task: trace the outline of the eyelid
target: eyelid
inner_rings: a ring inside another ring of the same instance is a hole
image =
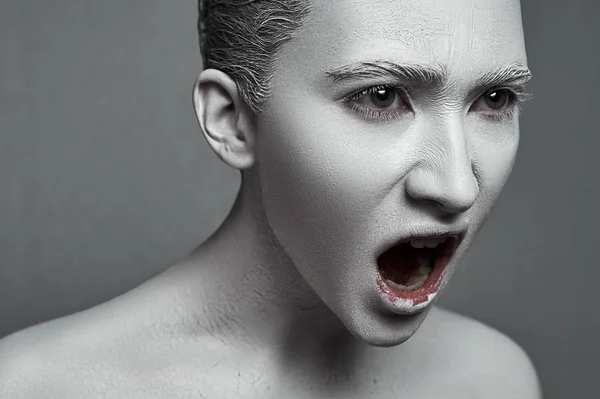
[[[345,107],[350,109],[353,113],[358,115],[370,122],[379,122],[384,123],[401,117],[406,114],[397,110],[391,110],[377,109],[362,105],[357,102],[365,96],[371,91],[378,88],[388,88],[397,91],[401,101],[406,104],[407,108],[412,112],[412,106],[409,95],[408,90],[405,86],[394,83],[388,83],[386,84],[372,84],[370,85],[343,97],[341,101]]]
[[[362,95],[358,98],[361,98],[369,94],[370,91],[377,88],[389,88],[397,91],[401,101],[406,104],[407,108],[411,111],[413,111],[413,106],[412,101],[410,95],[410,91],[408,87],[404,85],[396,83],[390,83],[388,84],[379,84],[371,85],[356,92],[345,99],[344,102],[347,104],[357,100],[356,95]],[[390,113],[394,111],[378,111],[381,112]]]
[[[475,102],[476,101],[483,96],[489,93],[496,91],[506,90],[506,91],[510,92],[516,102],[523,102],[528,100],[532,98],[532,94],[525,92],[525,87],[520,85],[519,86],[507,85],[499,85],[497,86],[493,86],[484,90],[484,91],[475,98]]]
[[[518,86],[505,85],[501,86],[492,86],[479,93],[470,104],[468,110],[469,112],[474,111],[472,112],[486,113],[491,115],[496,114],[498,115],[504,113],[508,109],[512,109],[519,108],[520,103],[526,101],[532,97],[530,94],[524,92],[524,86],[520,85]],[[509,95],[509,103],[505,110],[499,110],[473,109],[479,102],[483,100],[484,96],[497,91],[506,91]]]
[[[503,86],[493,86],[495,87],[488,88],[476,97],[469,107],[469,112],[473,111],[485,118],[491,121],[498,122],[505,120],[507,118],[512,118],[515,114],[519,112],[520,107],[519,106],[521,102],[528,100],[532,96],[529,94],[524,92],[524,87],[520,86],[519,87]],[[509,103],[505,108],[496,110],[492,109],[473,109],[478,102],[484,99],[484,96],[497,91],[507,91],[510,97],[509,99]]]
[[[381,83],[377,84],[372,84],[368,86],[364,87],[359,90],[355,91],[348,95],[344,96],[344,99],[351,99],[358,95],[363,94],[363,95],[367,94],[369,90],[376,88],[380,88],[384,87],[387,88],[391,88],[400,92],[404,94],[409,98],[409,90],[407,86],[397,83]]]

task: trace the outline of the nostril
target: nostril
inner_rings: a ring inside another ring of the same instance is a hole
[[[453,214],[457,214],[465,212],[473,206],[479,193],[478,184],[459,187],[454,187],[454,190],[447,189],[435,197],[430,197],[429,200],[434,203],[436,207],[444,213]]]
[[[466,176],[440,176],[434,173],[428,173],[424,170],[419,171],[415,171],[407,178],[405,189],[408,196],[411,200],[447,214],[457,214],[465,212],[472,207],[479,194],[479,185],[474,175]]]
[[[473,201],[444,201],[432,200],[435,206],[440,210],[445,213],[452,214],[457,214],[466,212],[473,205]]]

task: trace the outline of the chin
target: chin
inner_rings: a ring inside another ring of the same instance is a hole
[[[394,347],[402,344],[409,340],[416,332],[418,328],[417,329],[413,329],[397,331],[392,331],[387,334],[383,332],[375,333],[351,332],[356,338],[371,346],[385,348]]]
[[[428,309],[420,313],[411,315],[402,315],[379,313],[364,318],[360,321],[354,320],[350,320],[344,323],[349,332],[357,339],[369,345],[377,347],[393,347],[404,343],[410,339],[418,330],[427,316]]]
[[[387,348],[394,347],[404,343],[410,339],[414,334],[416,332],[412,332],[405,335],[401,337],[368,337],[368,339],[363,339],[363,341],[369,345],[376,347]]]

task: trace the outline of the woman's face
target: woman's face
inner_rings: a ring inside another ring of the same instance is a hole
[[[307,282],[355,335],[374,345],[395,345],[408,339],[416,330],[492,208],[512,168],[519,142],[518,105],[528,73],[519,2],[514,0],[312,0],[313,8],[303,26],[279,54],[273,82],[274,90],[258,120],[257,156],[265,213],[275,235]]]

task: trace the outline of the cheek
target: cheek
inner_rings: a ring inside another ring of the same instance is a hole
[[[277,103],[278,107],[271,106],[268,115],[262,119],[259,128],[262,136],[259,142],[258,157],[264,189],[274,192],[280,192],[279,198],[287,200],[288,205],[306,206],[313,203],[316,211],[343,217],[344,213],[363,213],[381,201],[397,181],[402,170],[406,169],[412,157],[411,144],[399,139],[401,132],[407,128],[403,124],[385,127],[366,124],[338,106],[312,98],[305,104],[297,103],[291,106],[281,99]],[[282,198],[287,193],[290,197]]]
[[[474,149],[474,157],[473,162],[482,192],[486,199],[485,203],[493,204],[499,195],[506,181],[510,175],[516,158],[519,141],[519,132],[518,121],[516,120],[508,126],[493,125],[479,126],[478,131],[483,132],[475,136],[473,143]]]
[[[356,124],[333,109],[322,107],[318,109],[296,107],[278,113],[272,111],[261,121],[259,129],[262,136],[258,143],[258,165],[260,172],[263,205],[269,222],[279,240],[294,259],[303,262],[319,262],[326,256],[330,261],[350,256],[348,243],[357,241],[364,232],[370,215],[381,199],[381,194],[393,174],[378,167],[373,155],[379,152],[377,143],[367,139],[369,132],[357,131]]]
[[[361,175],[357,162],[365,157],[360,151],[347,145],[341,140],[343,128],[328,121],[319,121],[319,118],[306,117],[301,120],[288,117],[273,118],[261,129],[264,139],[260,141],[258,160],[259,164],[264,205],[271,222],[280,226],[272,226],[279,231],[295,231],[299,233],[318,233],[313,229],[339,229],[345,220],[351,219],[349,213],[361,204],[352,194],[353,187],[360,183]],[[336,231],[319,231],[318,234],[335,235]]]

